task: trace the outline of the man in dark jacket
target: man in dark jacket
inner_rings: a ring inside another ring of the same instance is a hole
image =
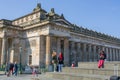
[[[15,62],[14,65],[13,70],[14,70],[13,74],[16,76],[17,76],[18,68],[17,62]]]

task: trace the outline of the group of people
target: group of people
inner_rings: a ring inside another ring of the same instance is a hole
[[[52,63],[54,68],[54,72],[59,71],[57,72],[62,72],[62,68],[64,63],[64,57],[62,53],[59,53],[58,57],[57,54],[55,51],[53,51],[52,56]],[[13,63],[8,63],[6,64],[5,73],[7,76],[13,75],[17,76],[18,71],[18,67],[17,62]],[[104,60],[106,59],[106,55],[104,51],[101,51],[99,54],[98,68],[104,68]],[[36,72],[35,68],[33,68],[33,74],[37,73]],[[72,64],[72,68],[73,67],[76,65]]]
[[[52,63],[54,68],[54,72],[59,71],[57,72],[62,72],[62,68],[64,63],[64,57],[62,53],[59,53],[58,57],[57,58],[57,53],[54,51],[53,50],[52,57]]]
[[[13,63],[9,62],[10,63],[6,63],[5,74],[8,76],[13,75],[17,76],[18,71],[18,67],[17,62]]]
[[[57,53],[54,51],[53,50],[52,57],[52,63],[54,68],[54,72],[58,71],[59,72],[63,71],[62,70],[62,69],[64,62],[64,57],[62,53],[59,53],[59,56],[57,58]],[[104,68],[104,62],[106,58],[106,54],[102,49],[99,54],[98,68]],[[75,67],[75,64],[73,62],[71,67]]]

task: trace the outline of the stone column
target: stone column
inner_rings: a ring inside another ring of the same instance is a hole
[[[119,61],[119,49],[117,49],[117,61]]]
[[[107,60],[110,61],[110,48],[108,46],[108,53]]]
[[[4,64],[6,61],[6,55],[7,57],[6,52],[7,54],[6,47],[6,38],[3,38],[2,41],[2,49],[1,60],[1,64]]]
[[[83,61],[87,61],[87,60],[86,57],[87,59],[86,52],[86,43],[84,43],[83,54]]]
[[[115,47],[115,61],[117,61],[117,49]]]
[[[115,61],[115,48],[113,48],[113,61]]]
[[[48,68],[51,63],[51,41],[52,43],[51,38],[53,37],[49,36],[46,36],[46,67]]]
[[[61,51],[60,45],[61,47],[60,42],[61,40],[58,36],[57,39],[57,55],[59,55],[59,54]]]
[[[105,50],[106,48],[106,52],[105,52],[107,57],[106,58],[107,61],[109,61],[109,57],[108,48],[106,46]]]
[[[2,47],[2,39],[0,37],[0,61],[1,63],[1,59]]]
[[[99,60],[100,54],[100,50],[101,52],[102,48],[99,44],[98,46],[98,49],[96,55],[96,60]]]
[[[110,52],[110,61],[112,61],[112,48],[109,48]]]
[[[115,49],[115,61],[119,60],[117,58],[118,55],[117,54],[117,49]]]
[[[77,58],[78,62],[81,61],[81,44],[79,43],[77,43],[77,55],[78,53]]]
[[[92,61],[93,53],[91,51],[91,44],[89,44],[88,54],[89,58],[88,56],[89,59],[87,60],[91,62]]]
[[[64,40],[64,65],[66,66],[70,66],[69,63],[70,65],[69,60],[69,41],[66,37]]]
[[[97,62],[96,58],[97,53],[96,52],[96,45],[94,45],[93,48],[93,52],[94,56],[93,54],[94,58],[93,56],[95,62],[96,60]]]
[[[14,49],[11,49],[10,58],[10,62],[12,62],[13,64],[14,60]]]
[[[46,66],[45,65],[45,49],[46,51],[45,44],[45,36],[41,35],[40,36],[40,44],[39,42],[40,47],[39,50],[40,48],[39,52],[40,51],[39,56],[39,60],[40,64],[39,62],[40,67]]]
[[[102,45],[102,50],[105,51],[105,47],[103,46]]]
[[[74,60],[75,55],[75,47],[74,49],[75,45],[75,42],[71,42],[71,64],[75,59]]]
[[[116,48],[114,48],[114,61],[118,60],[117,59],[116,54]]]
[[[120,61],[120,49],[118,49],[118,61]]]

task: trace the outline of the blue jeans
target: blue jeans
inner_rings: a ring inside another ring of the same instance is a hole
[[[16,69],[13,73],[13,75],[17,76],[17,71]]]
[[[59,64],[58,67],[59,65],[58,70],[59,72],[63,72],[62,71],[63,64]]]

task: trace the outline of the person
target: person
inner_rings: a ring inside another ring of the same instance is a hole
[[[64,63],[64,57],[62,53],[60,53],[58,57],[58,71],[61,72],[62,72],[62,68]]]
[[[14,64],[10,62],[9,64],[8,62],[8,72],[7,77],[9,77],[12,73],[13,75],[13,70]]]
[[[7,75],[9,70],[10,64],[8,63],[10,62],[6,63],[5,68],[5,75]]]
[[[13,75],[17,76],[18,68],[17,62],[15,62],[14,64],[13,71],[14,69],[13,74]]]
[[[99,57],[98,68],[104,68],[104,61],[106,58],[106,53],[103,51],[102,50],[99,54]]]
[[[33,76],[37,76],[37,69],[33,66],[32,70],[32,74]]]
[[[75,63],[73,62],[71,66],[71,67],[75,67]]]
[[[52,57],[52,63],[54,68],[54,72],[56,72],[57,66],[57,53],[54,51],[53,50]]]

